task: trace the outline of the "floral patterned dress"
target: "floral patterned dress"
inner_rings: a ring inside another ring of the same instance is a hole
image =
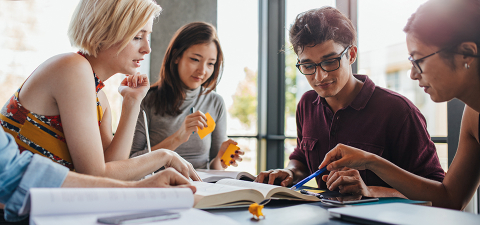
[[[22,106],[19,100],[19,94],[22,88],[21,86],[0,111],[0,124],[5,131],[15,137],[16,142],[21,152],[27,150],[33,153],[39,154],[51,159],[51,160],[67,167],[73,171],[74,167],[63,132],[63,129],[60,115],[48,116],[39,115],[30,111]],[[97,117],[99,126],[103,115],[103,111],[98,98],[98,93],[104,86],[103,82],[94,74],[97,97]]]

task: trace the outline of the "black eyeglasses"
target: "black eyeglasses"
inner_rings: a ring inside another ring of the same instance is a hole
[[[419,63],[423,61],[423,60],[427,58],[443,51],[449,48],[444,48],[440,50],[431,54],[416,60],[411,56],[408,57],[408,60],[412,63],[413,67],[417,70],[418,73],[423,73],[423,71],[420,66]],[[452,54],[458,54],[466,56],[480,58],[480,55],[465,54],[461,53],[455,53],[455,52]]]
[[[326,72],[331,72],[337,70],[340,66],[340,60],[352,45],[348,45],[350,46],[346,47],[339,57],[334,58],[323,61],[319,63],[303,63],[301,64],[297,63],[296,66],[301,73],[305,75],[311,75],[316,73],[316,69],[318,65],[319,66]]]
[[[417,70],[417,72],[421,74],[422,72],[423,74],[423,71],[420,66],[419,63],[423,61],[423,60],[440,52],[446,49],[442,49],[438,51],[428,55],[419,59],[413,59],[413,57],[411,56],[408,57],[408,60],[412,63],[413,67]]]

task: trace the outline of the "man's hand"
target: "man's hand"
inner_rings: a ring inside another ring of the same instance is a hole
[[[279,182],[280,182],[280,185],[285,187],[287,186],[291,186],[293,183],[293,174],[291,170],[287,169],[274,169],[276,170],[271,170],[262,172],[258,174],[257,179],[256,177],[255,182],[262,183],[275,184]]]
[[[166,187],[185,188],[190,188],[194,194],[196,192],[196,188],[190,184],[189,180],[183,176],[173,168],[167,168],[145,179],[136,182],[134,186],[137,187],[161,187],[168,188]]]
[[[326,182],[327,188],[330,190],[334,190],[338,188],[340,193],[349,193],[366,196],[371,196],[370,190],[368,186],[367,187],[360,175],[358,170],[352,169],[346,167],[340,170],[331,171],[329,175],[322,176],[322,180]]]

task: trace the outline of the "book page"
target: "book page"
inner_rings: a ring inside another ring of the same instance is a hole
[[[255,180],[255,176],[254,176],[247,172],[239,171],[232,171],[216,170],[198,169],[196,170],[201,179],[205,182],[215,182],[222,179],[229,178],[235,179],[239,179],[243,177],[243,179],[251,180]]]
[[[233,171],[229,171],[211,170],[197,169],[196,171],[197,173],[204,182],[214,182],[224,178],[228,178],[237,179],[237,176],[239,172]]]
[[[273,185],[266,184],[253,182],[237,180],[229,179],[224,179],[219,181],[215,184],[219,184],[232,186],[257,190],[257,191],[261,192],[264,197],[267,196],[270,191],[277,188],[282,188],[281,186]],[[286,189],[288,188],[282,187]]]
[[[190,183],[197,188],[195,195],[207,196],[225,193],[232,192],[240,190],[248,189],[252,189],[251,188],[235,186],[218,184],[220,181],[214,184],[210,183],[194,181]],[[223,179],[226,180],[235,180],[233,179]]]
[[[216,184],[220,184],[246,188],[254,189],[262,193],[265,198],[269,198],[273,196],[274,197],[282,199],[302,200],[313,201],[319,201],[318,197],[312,196],[304,195],[298,192],[292,190],[288,188],[280,186],[261,183],[251,182],[238,180],[228,179],[224,179],[217,182]]]
[[[30,189],[31,209],[31,216],[46,215],[76,214],[83,213],[100,213],[111,212],[153,210],[162,209],[192,208],[194,201],[192,190],[188,188],[33,188]]]

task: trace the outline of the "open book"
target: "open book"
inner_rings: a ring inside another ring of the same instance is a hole
[[[191,182],[197,188],[197,192],[195,194],[195,204],[194,208],[213,208],[237,206],[248,206],[253,203],[259,203],[267,198],[303,201],[321,201],[317,197],[303,194],[289,189],[289,188],[279,186],[232,179],[223,179],[214,184],[203,182]]]
[[[169,220],[167,224],[211,224],[213,220],[218,223],[228,221],[228,224],[237,224],[236,222],[227,217],[214,215],[204,211],[192,208],[194,201],[194,197],[192,191],[188,188],[32,188],[30,191],[30,224],[41,225],[46,224],[50,225],[61,224],[67,224],[72,225],[79,224],[98,224],[97,219],[101,217],[115,216],[141,212],[146,212],[156,210],[165,210],[170,212],[180,214],[179,218]]]
[[[254,181],[256,177],[251,174],[247,172],[237,171],[212,170],[202,169],[198,169],[196,170],[201,179],[205,182],[214,183],[222,179],[229,178],[235,179],[239,180]]]

